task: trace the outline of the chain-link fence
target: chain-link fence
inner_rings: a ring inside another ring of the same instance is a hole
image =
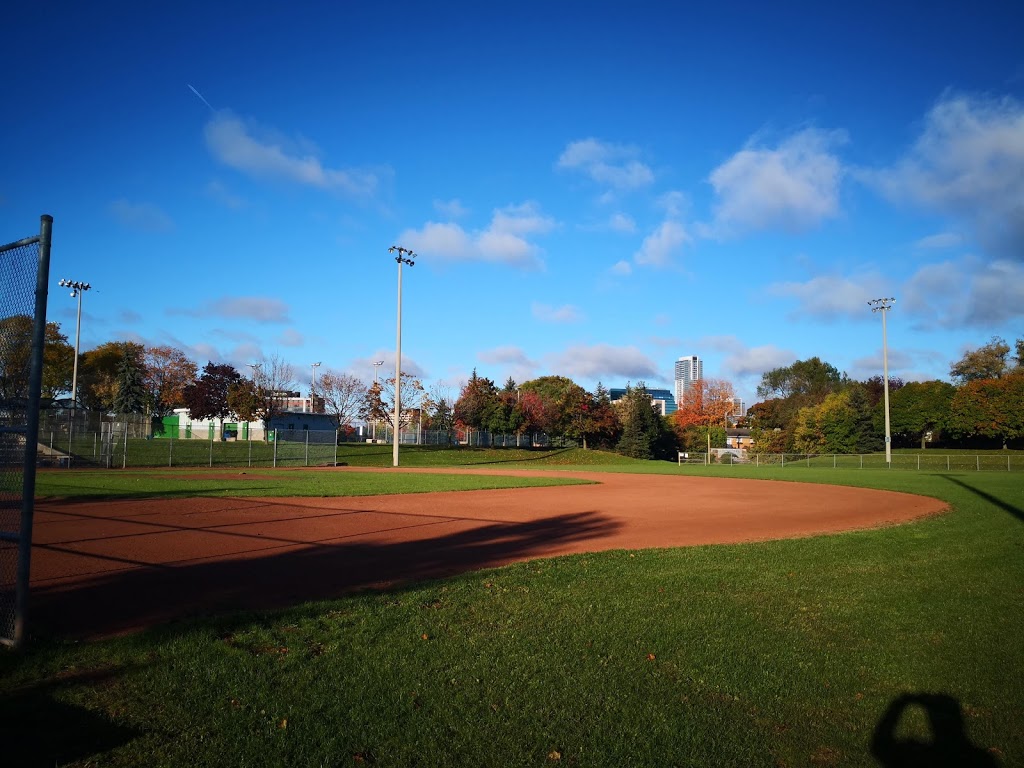
[[[0,644],[19,645],[24,639],[27,614],[38,421],[46,320],[46,304],[52,218],[43,215],[39,235],[0,246]]]
[[[827,469],[881,469],[941,472],[964,471],[989,471],[1024,472],[1024,454],[1017,453],[991,454],[946,454],[940,453],[902,454],[892,453],[891,463],[887,464],[884,454],[813,454],[767,453],[755,454],[739,449],[712,449],[712,453],[679,452],[678,464],[748,465],[758,467],[808,468]]]

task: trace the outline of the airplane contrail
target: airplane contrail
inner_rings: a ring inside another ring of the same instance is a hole
[[[203,96],[199,91],[190,84],[187,84],[189,89],[213,112],[217,112],[212,106]]]

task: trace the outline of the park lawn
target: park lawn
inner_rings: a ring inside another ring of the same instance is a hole
[[[590,765],[870,766],[872,737],[887,711],[906,694],[942,694],[932,705],[949,704],[963,716],[966,741],[1007,766],[1024,764],[1024,686],[1024,484],[1015,473],[922,473],[737,467],[682,468],[651,463],[655,470],[863,485],[937,496],[951,503],[953,512],[905,526],[762,544],[613,552],[540,560],[395,590],[300,606],[281,612],[172,624],[129,637],[81,645],[39,637],[24,654],[0,653],[0,720],[8,729],[7,754],[49,765]],[[895,735],[928,740],[926,715],[912,706]],[[956,740],[944,746],[946,757],[956,756]]]
[[[179,468],[162,470],[61,470],[38,472],[36,480],[36,496],[41,498],[84,499],[107,498],[157,498],[165,496],[260,497],[325,497],[459,491],[584,484],[588,481],[565,477],[517,477],[480,475],[385,473],[372,472],[258,468],[254,469],[208,470]]]

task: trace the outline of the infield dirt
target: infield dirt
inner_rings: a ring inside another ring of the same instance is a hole
[[[744,542],[809,536],[902,523],[947,509],[945,503],[933,498],[876,490],[778,481],[606,473],[558,472],[549,474],[595,481],[595,485],[334,498],[182,498],[147,500],[78,502],[39,500],[36,505],[32,570],[32,621],[43,629],[74,637],[97,637],[127,632],[176,618],[234,610],[272,608],[369,589],[383,588],[536,558],[583,552]],[[544,475],[548,472],[464,470],[491,475]]]

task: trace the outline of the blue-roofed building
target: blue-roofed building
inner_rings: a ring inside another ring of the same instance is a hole
[[[647,391],[651,398],[653,403],[659,408],[662,416],[672,415],[677,409],[676,401],[671,391],[667,389],[656,389],[648,388]],[[627,389],[621,388],[611,388],[609,391],[610,400],[614,403],[622,399],[625,395]]]

